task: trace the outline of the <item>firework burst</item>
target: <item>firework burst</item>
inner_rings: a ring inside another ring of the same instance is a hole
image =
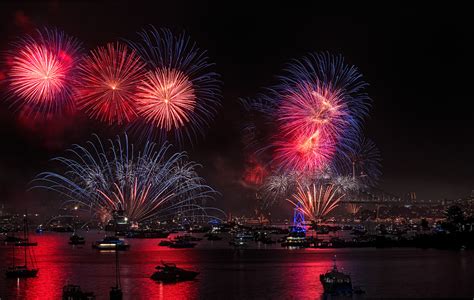
[[[346,194],[351,194],[356,192],[359,191],[360,187],[357,180],[356,180],[351,176],[334,176],[331,180],[331,182],[340,188],[340,190]]]
[[[317,54],[309,56],[300,61],[296,61],[287,68],[285,75],[280,77],[282,83],[274,91],[279,102],[274,115],[277,121],[277,133],[274,140],[276,162],[285,169],[296,170],[304,172],[316,172],[330,164],[337,151],[346,151],[351,148],[353,140],[357,138],[362,119],[368,112],[369,98],[361,91],[366,85],[355,67],[347,66],[341,57]]]
[[[266,120],[265,126],[260,126],[258,120],[247,125],[246,130],[266,134],[266,139],[258,138],[265,144],[258,149],[261,155],[269,157],[274,167],[285,172],[291,171],[310,174],[321,172],[332,166],[334,158],[339,155],[344,156],[353,148],[358,137],[363,118],[367,115],[370,104],[370,99],[364,91],[367,85],[362,79],[361,75],[355,67],[346,64],[341,56],[335,56],[328,54],[311,54],[301,59],[289,64],[277,84],[255,99],[243,99],[244,106],[248,112],[256,112]],[[259,127],[264,130],[255,130]]]
[[[340,93],[320,86],[313,86],[309,84],[304,84],[290,91],[285,97],[277,111],[279,132],[275,142],[275,159],[285,169],[314,172],[320,170],[330,162],[336,151],[339,137],[349,125],[348,120],[349,113]]]
[[[92,117],[111,124],[115,123],[119,124],[131,122],[137,116],[136,107],[137,103],[138,84],[142,81],[145,74],[145,65],[135,51],[130,49],[125,45],[121,43],[109,43],[104,47],[100,47],[90,53],[80,65],[80,85],[78,90],[79,98],[79,108],[84,110]]]
[[[80,58],[81,44],[75,39],[58,30],[44,29],[37,31],[35,35],[29,35],[14,43],[14,49],[8,53],[9,71],[7,75],[9,90],[14,103],[21,109],[26,109],[34,113],[37,118],[48,114],[53,115],[66,111],[72,111],[75,106],[74,98],[75,92],[75,75]]]
[[[146,80],[139,86],[138,101],[138,108],[145,121],[157,128],[161,128],[167,132],[174,130],[178,130],[189,122],[196,105],[196,99],[192,83],[188,79],[186,75],[175,69],[171,69],[163,68],[147,74]]]
[[[362,206],[359,205],[354,203],[348,203],[346,207],[347,211],[353,216],[354,216],[359,212],[362,207]]]
[[[175,141],[181,145],[185,140],[193,142],[197,136],[202,135],[214,117],[220,102],[220,84],[217,73],[211,71],[212,64],[208,62],[208,58],[205,51],[199,50],[186,34],[174,35],[168,30],[157,30],[152,27],[139,33],[141,40],[137,42],[128,41],[128,44],[143,58],[147,65],[148,73],[147,78],[140,87],[138,111],[143,120],[137,124],[145,135],[155,137],[161,140]]]
[[[358,138],[354,147],[343,156],[339,155],[335,160],[334,165],[334,170],[339,174],[346,177],[352,177],[352,181],[356,182],[361,188],[374,187],[382,173],[381,170],[381,157],[380,152],[374,142],[362,136]]]
[[[38,175],[35,187],[44,188],[55,191],[67,199],[64,204],[76,204],[92,212],[95,217],[102,220],[111,216],[112,212],[122,210],[129,220],[139,223],[159,219],[168,219],[179,214],[191,220],[205,216],[211,208],[207,208],[202,205],[205,200],[213,198],[215,191],[204,183],[203,179],[198,176],[195,170],[198,165],[193,162],[188,162],[185,152],[169,154],[170,144],[165,144],[159,148],[153,143],[146,143],[143,149],[138,153],[134,152],[134,148],[125,135],[125,140],[110,141],[107,151],[98,137],[96,142],[89,142],[87,148],[77,145],[70,149],[71,157],[60,157],[53,159],[63,165],[65,171],[61,173],[45,172]]]
[[[328,215],[333,210],[337,207],[345,194],[341,194],[336,186],[331,185],[314,184],[308,187],[303,187],[302,185],[298,185],[297,190],[292,199],[286,200],[294,205],[296,209],[313,222],[318,222]]]

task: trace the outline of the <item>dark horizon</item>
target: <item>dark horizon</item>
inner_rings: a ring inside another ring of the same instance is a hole
[[[357,66],[370,86],[368,91],[373,101],[372,108],[364,127],[364,133],[378,145],[382,156],[383,174],[378,188],[403,197],[409,192],[416,192],[418,199],[453,199],[468,196],[474,187],[474,144],[470,139],[474,112],[468,102],[470,96],[469,83],[473,49],[472,21],[451,14],[450,8],[413,4],[408,7],[400,4],[387,8],[375,6],[359,6],[333,7],[316,3],[311,6],[249,7],[242,5],[201,3],[145,4],[75,2],[65,3],[51,2],[2,3],[0,13],[0,50],[5,51],[12,40],[32,27],[56,26],[83,41],[86,50],[122,38],[136,38],[135,33],[149,24],[159,27],[167,27],[176,32],[185,30],[201,49],[206,49],[224,83],[222,106],[206,137],[197,141],[193,149],[187,146],[191,159],[205,166],[200,173],[222,196],[215,204],[219,207],[238,212],[244,210],[251,211],[253,191],[241,184],[245,160],[240,130],[243,113],[238,101],[239,97],[251,97],[273,82],[285,64],[310,52],[323,51],[342,54],[348,63]],[[114,128],[104,129],[98,122],[86,121],[80,116],[68,124],[68,130],[30,130],[23,128],[5,100],[0,102],[0,132],[3,143],[0,154],[1,202],[9,207],[16,206],[16,201],[26,201],[28,206],[36,202],[35,195],[23,195],[27,184],[38,173],[52,167],[47,160],[62,153],[73,143],[84,143],[96,131],[104,139],[122,133]],[[0,89],[5,99],[4,87],[0,72]]]

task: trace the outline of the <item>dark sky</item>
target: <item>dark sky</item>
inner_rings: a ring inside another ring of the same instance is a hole
[[[383,159],[383,176],[379,187],[391,193],[401,195],[414,190],[421,199],[452,198],[466,196],[474,186],[474,148],[472,132],[473,112],[472,108],[473,18],[461,16],[463,11],[470,11],[467,7],[426,6],[421,4],[395,4],[388,6],[333,4],[314,1],[286,1],[285,5],[279,6],[272,2],[257,6],[240,2],[220,1],[215,3],[170,1],[124,2],[117,1],[101,3],[73,1],[67,3],[34,1],[30,3],[2,2],[0,6],[0,50],[6,50],[10,41],[30,26],[55,26],[82,40],[88,49],[122,37],[134,38],[136,32],[148,24],[170,28],[175,31],[186,30],[201,47],[207,50],[223,80],[223,107],[205,139],[201,139],[191,151],[191,158],[204,164],[203,176],[224,195],[219,206],[232,210],[243,210],[251,208],[250,191],[245,190],[239,182],[243,169],[243,159],[240,132],[242,112],[238,104],[238,97],[252,96],[265,86],[271,84],[283,65],[293,58],[298,58],[311,51],[327,51],[343,54],[349,63],[357,65],[370,85],[369,94],[374,100],[371,116],[365,123],[365,133],[379,145]],[[67,131],[48,135],[23,128],[3,100],[0,109],[0,131],[2,143],[0,150],[1,201],[9,205],[16,203],[39,203],[34,195],[24,195],[23,191],[28,182],[38,172],[48,168],[48,159],[62,152],[71,143],[79,143],[89,138],[92,132],[102,132],[101,126],[77,119]],[[119,133],[109,130],[110,135]]]

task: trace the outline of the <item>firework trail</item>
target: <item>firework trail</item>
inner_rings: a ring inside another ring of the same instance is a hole
[[[138,84],[144,79],[145,73],[145,64],[134,50],[129,49],[125,44],[119,43],[109,43],[104,47],[100,47],[94,50],[85,58],[81,64],[79,73],[80,85],[78,89],[79,101],[79,108],[84,110],[92,117],[111,124],[115,123],[117,124],[130,123],[137,115],[136,108],[137,104]]]
[[[35,35],[28,35],[13,44],[13,49],[7,54],[8,68],[7,79],[9,92],[15,106],[22,110],[31,112],[32,117],[38,117],[53,116],[59,113],[73,111],[75,107],[74,97],[75,93],[77,65],[81,58],[81,43],[76,39],[67,35],[62,31],[54,29],[37,30]]]
[[[289,195],[293,188],[294,184],[294,179],[292,175],[286,174],[276,174],[267,177],[260,188],[258,192],[259,200],[259,204],[262,208],[262,210],[268,211],[272,206],[280,200],[285,198]]]
[[[152,26],[149,30],[144,30],[139,33],[140,37],[140,42],[127,41],[128,43],[146,62],[148,72],[146,78],[139,87],[137,111],[142,118],[138,125],[140,132],[144,132],[146,136],[151,136],[160,140],[174,141],[181,145],[186,140],[192,143],[198,136],[203,136],[206,129],[216,114],[216,110],[220,104],[220,83],[217,73],[211,71],[212,65],[209,61],[205,51],[200,50],[190,39],[186,34],[174,35],[167,29],[157,30]]]
[[[170,153],[170,144],[165,144],[158,148],[154,143],[147,142],[141,151],[135,152],[133,144],[129,144],[127,136],[122,140],[118,138],[115,142],[109,140],[108,150],[96,135],[96,142],[89,142],[87,147],[76,145],[68,151],[71,157],[60,157],[53,159],[65,167],[62,173],[46,172],[39,174],[34,181],[36,188],[45,188],[56,192],[67,199],[64,204],[76,204],[87,209],[96,217],[103,220],[109,218],[114,211],[123,210],[128,219],[138,223],[160,219],[168,219],[178,214],[187,216],[191,219],[207,216],[207,212],[218,209],[207,208],[202,205],[207,199],[212,199],[216,192],[204,183],[203,179],[198,176],[195,170],[199,165],[193,162],[187,161],[186,152]]]
[[[305,215],[309,219],[313,222],[318,222],[328,215],[331,211],[337,207],[344,196],[344,194],[340,194],[338,188],[335,186],[330,184],[326,185],[318,184],[319,185],[314,184],[308,187],[304,187],[298,184],[297,190],[292,199],[286,199],[295,206],[295,208]]]

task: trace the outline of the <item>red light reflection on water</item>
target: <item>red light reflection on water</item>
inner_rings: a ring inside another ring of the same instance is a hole
[[[67,267],[67,262],[62,263],[57,259],[61,254],[61,248],[62,240],[54,236],[36,236],[32,239],[38,242],[38,246],[29,248],[35,254],[36,260],[35,267],[39,268],[39,272],[37,278],[19,279],[4,279],[5,288],[0,285],[0,291],[6,293],[6,299],[14,298],[21,299],[57,299],[60,295],[62,287],[62,280],[67,277],[65,273]],[[0,258],[2,262],[11,262],[11,246],[3,245],[0,248]],[[17,254],[24,249],[20,247],[16,248]],[[17,260],[24,258],[18,255]],[[30,260],[27,262],[30,264]]]
[[[283,249],[278,245],[268,246],[268,249],[248,249],[240,251],[230,248],[226,240],[215,242],[201,241],[195,249],[174,249],[158,246],[160,239],[130,239],[131,250],[120,252],[120,264],[121,284],[125,299],[161,299],[230,298],[289,298],[304,299],[321,297],[322,287],[319,281],[319,275],[332,267],[332,253],[327,251],[311,249],[290,251]],[[107,299],[110,288],[115,285],[114,263],[115,259],[115,252],[99,252],[91,248],[92,242],[103,238],[104,233],[88,232],[83,234],[86,239],[86,246],[68,246],[69,233],[46,233],[32,237],[39,244],[35,249],[39,269],[38,278],[15,280],[0,280],[0,298],[11,299],[60,299],[63,285],[70,284],[81,285],[82,290],[94,292],[98,299]],[[180,267],[201,272],[196,280],[192,281],[169,284],[155,282],[149,278],[162,261],[175,263]],[[7,245],[0,247],[0,269],[4,269],[9,261],[10,252]],[[338,262],[338,266],[343,267],[343,262]]]
[[[48,233],[32,235],[32,240],[38,241],[38,246],[33,248],[36,258],[39,271],[37,278],[0,280],[0,299],[60,299],[63,286],[67,284],[73,284],[80,285],[83,291],[91,291],[95,293],[98,299],[108,298],[108,293],[111,287],[115,285],[115,251],[101,252],[92,249],[91,243],[102,238],[104,233],[89,232],[85,234],[87,244],[83,246],[74,246],[68,245],[69,233]],[[121,272],[121,285],[126,299],[189,299],[197,296],[199,281],[184,282],[176,284],[165,284],[154,282],[150,277],[162,260],[175,263],[181,267],[200,271],[196,267],[198,263],[194,253],[186,249],[171,249],[158,246],[159,239],[148,239],[140,240],[136,239],[131,241],[132,246],[130,251],[120,251]],[[0,269],[3,271],[11,261],[11,255],[10,246],[1,244],[0,249]]]

